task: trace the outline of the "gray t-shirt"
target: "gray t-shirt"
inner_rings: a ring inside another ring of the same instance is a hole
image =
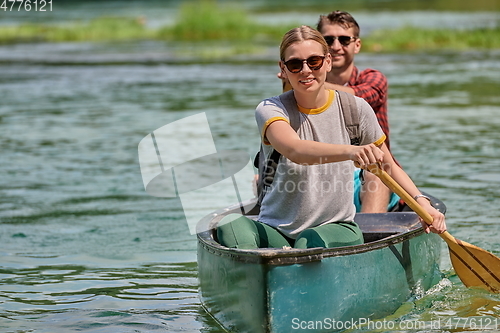
[[[262,201],[260,214],[258,220],[275,228],[290,238],[296,238],[299,233],[306,229],[337,221],[353,221],[355,213],[355,207],[353,203],[353,179],[354,166],[352,161],[347,161],[313,165],[299,165],[281,156],[271,188]],[[298,113],[300,120],[300,125],[297,132],[301,139],[334,144],[351,144],[340,107],[340,101],[335,91],[330,90],[329,100],[324,106],[318,109],[305,109],[295,105],[291,110],[287,110],[283,104],[279,96],[272,97],[261,102],[256,109],[256,119],[262,138],[265,156],[269,157],[273,149],[265,136],[267,127],[274,121],[283,120],[290,123],[289,111]],[[380,144],[386,139],[380,127],[373,110],[365,100],[355,96],[359,117],[359,131],[361,146],[371,143]],[[284,94],[293,95],[293,91]]]

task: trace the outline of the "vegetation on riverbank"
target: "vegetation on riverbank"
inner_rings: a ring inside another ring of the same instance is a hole
[[[276,12],[274,13],[293,12],[316,12],[321,13],[330,11],[334,9],[341,9],[349,12],[364,11],[455,11],[470,13],[482,11],[489,12],[500,11],[500,5],[498,0],[477,0],[473,1],[463,0],[386,0],[382,1],[366,0],[337,0],[333,1],[311,0],[307,1],[293,0],[274,0],[260,3],[259,6],[254,7],[254,11],[265,13]]]
[[[25,24],[18,25],[0,26],[0,44],[9,44],[33,42],[70,42],[93,41],[113,41],[155,38],[155,32],[145,28],[141,18],[134,19],[130,18],[123,18],[101,17],[86,23],[78,23],[63,25]]]
[[[393,30],[378,30],[374,32],[369,36],[363,39],[363,51],[380,52],[422,51],[445,50],[487,49],[500,49],[500,27],[490,28],[479,28],[472,30],[431,29],[425,29],[408,26]]]
[[[198,41],[217,40],[240,41],[270,41],[274,42],[280,38],[287,27],[279,26],[271,26],[259,24],[253,21],[246,12],[236,7],[218,7],[214,2],[210,1],[201,1],[185,3],[181,6],[179,12],[179,18],[173,26],[169,26],[159,29],[157,36],[160,39],[182,41]],[[292,23],[288,28],[294,27]]]
[[[212,1],[206,0],[185,3],[181,6],[177,21],[171,26],[166,26],[155,29],[148,28],[146,24],[146,18],[102,17],[86,22],[77,22],[72,24],[58,25],[34,24],[25,24],[9,26],[0,26],[0,44],[8,44],[32,42],[114,41],[148,39],[195,42],[202,41],[218,41],[275,42],[281,38],[283,32],[297,24],[290,24],[286,26],[265,25],[254,22],[245,11],[235,7],[223,8]]]
[[[281,25],[267,25],[255,22],[245,11],[234,7],[220,8],[214,1],[200,0],[182,5],[176,22],[172,25],[154,29],[147,27],[145,18],[120,18],[104,17],[85,22],[62,25],[24,24],[16,26],[0,26],[0,44],[10,44],[32,42],[69,42],[88,41],[92,42],[134,40],[156,40],[194,42],[226,41],[232,44],[239,49],[238,53],[256,49],[259,45],[276,45],[287,30],[300,24],[292,23]],[[363,38],[363,50],[369,52],[391,52],[436,50],[445,49],[455,50],[474,49],[500,49],[500,24],[496,27],[470,30],[430,29],[407,27],[391,30],[379,30]]]

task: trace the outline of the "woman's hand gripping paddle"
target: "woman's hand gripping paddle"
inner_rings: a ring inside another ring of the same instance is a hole
[[[482,288],[494,293],[500,293],[500,258],[485,250],[478,247],[457,239],[446,231],[438,235],[448,244],[451,261],[455,271],[466,287],[477,287]],[[379,177],[383,183],[402,198],[406,204],[424,220],[428,225],[432,224],[433,220],[430,214],[426,211],[389,175],[376,164],[368,166],[369,171]]]

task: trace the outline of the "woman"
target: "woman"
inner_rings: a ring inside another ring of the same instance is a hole
[[[360,147],[351,145],[336,92],[325,88],[326,75],[330,71],[332,62],[328,46],[320,33],[307,25],[291,30],[284,35],[280,48],[280,68],[282,77],[289,80],[293,90],[261,102],[256,109],[256,120],[262,136],[266,157],[274,149],[280,152],[281,156],[273,183],[263,199],[257,222],[242,216],[229,216],[222,220],[218,229],[218,238],[223,246],[238,248],[270,247],[277,248],[292,246],[296,248],[333,247],[359,244],[363,242],[362,232],[354,221],[355,209],[353,202],[353,182],[354,162],[363,168],[374,163],[379,163],[411,195],[435,218],[431,227],[423,223],[426,232],[442,233],[446,230],[444,215],[432,207],[406,174],[394,161],[384,142],[385,137],[370,106],[361,98],[355,97],[359,115]],[[300,126],[296,132],[290,124],[291,117],[298,117]]]

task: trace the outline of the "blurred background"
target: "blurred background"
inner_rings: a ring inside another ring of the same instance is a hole
[[[497,205],[500,197],[500,116],[500,4],[498,0],[312,0],[168,1],[69,0],[0,2],[0,332],[223,332],[222,328],[202,309],[198,297],[196,236],[190,235],[180,200],[147,196],[142,183],[137,148],[141,139],[162,125],[205,111],[218,150],[233,149],[246,150],[251,157],[260,147],[253,111],[261,99],[280,93],[281,83],[276,77],[279,41],[286,30],[301,24],[316,25],[319,15],[338,9],[351,12],[360,25],[363,47],[355,62],[360,69],[371,67],[382,71],[389,79],[389,112],[392,151],[421,189],[445,201],[450,234],[500,255],[500,212]],[[452,269],[443,244],[442,282],[427,294],[417,293],[390,319],[452,322],[453,328],[443,326],[442,332],[480,331],[500,328],[500,296],[464,288]],[[471,328],[471,319],[485,320]],[[197,135],[194,127],[185,139]]]

